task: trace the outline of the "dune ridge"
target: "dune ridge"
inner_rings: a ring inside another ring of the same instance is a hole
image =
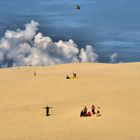
[[[0,69],[0,140],[62,140],[102,140],[136,140],[140,139],[140,93],[139,95],[140,87],[140,63],[130,63],[110,64],[88,63],[74,63],[70,64],[66,64],[43,67],[22,67],[6,68]],[[93,105],[101,107],[101,112],[102,116],[98,117],[94,116],[90,117],[80,117],[80,111],[86,105],[90,111],[92,103]],[[69,80],[65,79],[66,75],[70,75],[74,72],[77,72],[78,79],[71,79]],[[45,116],[45,111],[43,107],[47,105],[52,106],[50,110],[51,115],[48,117]],[[34,72],[36,72],[37,76],[34,76]]]

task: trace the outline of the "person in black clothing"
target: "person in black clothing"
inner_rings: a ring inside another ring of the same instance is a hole
[[[70,79],[70,78],[67,74],[66,79]]]
[[[46,116],[50,116],[49,111],[50,108],[53,108],[48,106],[46,108],[45,106],[46,112]]]
[[[91,109],[92,111],[93,116],[95,113],[95,107],[96,106],[92,105]]]
[[[80,115],[80,117],[83,117],[84,116],[84,112],[85,111],[81,110]]]
[[[87,116],[87,107],[85,105],[84,110],[84,116]]]

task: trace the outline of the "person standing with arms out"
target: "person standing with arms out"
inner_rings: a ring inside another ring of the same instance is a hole
[[[46,106],[48,107],[45,107],[46,111],[46,116],[47,116],[51,115],[49,113],[49,109],[53,107]]]

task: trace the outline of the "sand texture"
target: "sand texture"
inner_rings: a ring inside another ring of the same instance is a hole
[[[116,64],[81,63],[77,63],[73,64],[68,64],[43,67],[22,67],[6,68],[0,69],[0,140],[139,140],[140,138],[140,63]],[[90,112],[92,103],[96,106],[100,106],[101,116],[97,117],[94,115],[90,117],[80,117],[80,112],[83,107],[87,106]],[[50,116],[46,118],[44,107],[47,105],[54,107],[50,109]],[[66,75],[72,75],[73,71],[77,73],[78,79],[65,79]],[[37,76],[34,76],[34,72],[36,72]]]

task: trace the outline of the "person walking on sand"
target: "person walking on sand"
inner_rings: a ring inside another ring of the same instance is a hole
[[[95,107],[96,106],[92,105],[91,109],[92,111],[93,116],[95,113]]]
[[[35,71],[34,74],[35,77],[37,75]]]

